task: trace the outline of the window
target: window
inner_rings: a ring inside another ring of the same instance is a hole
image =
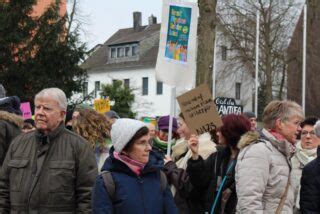
[[[97,96],[97,92],[100,91],[100,81],[95,81],[95,85],[94,94],[96,98]]]
[[[116,58],[116,48],[111,48],[111,58]]]
[[[138,55],[139,49],[138,51],[138,46],[132,46],[132,56],[134,56]]]
[[[227,60],[227,47],[225,46],[221,46],[221,57],[223,61]]]
[[[130,79],[124,79],[124,86],[129,88],[130,86]]]
[[[148,77],[143,77],[142,80],[142,95],[148,95]]]
[[[157,84],[156,93],[158,95],[162,95],[163,93],[163,83],[158,81],[157,80]]]
[[[125,56],[128,57],[130,56],[130,47],[125,47]]]
[[[124,57],[124,48],[122,47],[118,47],[117,50],[117,57],[119,58]]]
[[[88,82],[84,82],[83,89],[83,96],[86,97],[88,96]]]
[[[124,58],[124,60],[127,58],[129,58],[137,56],[139,53],[139,43],[133,43],[131,44],[120,45],[114,46],[110,46],[109,49],[110,49],[109,58],[110,59]]]
[[[236,87],[235,96],[237,100],[240,100],[241,98],[241,83],[236,83]]]

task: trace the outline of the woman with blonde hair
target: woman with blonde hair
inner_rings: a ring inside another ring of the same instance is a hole
[[[91,147],[94,151],[98,167],[99,172],[104,163],[104,162],[109,155],[109,149],[111,146],[110,131],[111,127],[111,123],[104,115],[100,114],[94,110],[90,109],[79,109],[79,114],[76,118],[73,123],[73,130],[78,134],[87,140]]]

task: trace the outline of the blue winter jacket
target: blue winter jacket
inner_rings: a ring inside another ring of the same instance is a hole
[[[165,214],[176,214],[178,212],[168,185],[165,190],[161,190],[160,179],[160,174],[161,162],[159,165],[159,160],[150,153],[149,161],[139,176],[138,176],[126,165],[120,161],[114,158],[113,153],[114,149],[112,147],[110,151],[110,157],[105,162],[102,171],[107,170],[111,172],[115,185],[115,200],[112,202],[106,190],[102,176],[98,176],[95,183],[92,194],[92,208],[94,214]]]

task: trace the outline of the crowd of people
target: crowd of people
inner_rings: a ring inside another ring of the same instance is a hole
[[[22,120],[19,97],[6,95],[6,91],[0,83],[0,213],[38,214],[47,213],[67,214],[80,213],[103,214],[107,213],[158,214],[164,213],[171,214],[179,213],[183,214],[284,213],[320,213],[320,158],[318,149],[320,142],[320,122],[317,117],[305,117],[301,107],[293,101],[272,101],[264,109],[261,129],[257,127],[257,116],[251,112],[246,112],[240,115],[231,114],[222,116],[222,125],[209,133],[204,133],[198,136],[191,131],[182,113],[172,121],[172,133],[169,134],[170,116],[162,116],[155,123],[145,123],[139,120],[119,117],[117,113],[111,110],[105,114],[100,114],[86,105],[78,106],[72,111],[67,110],[67,99],[65,93],[57,88],[45,88],[34,96],[34,119]],[[168,143],[168,135],[172,136],[171,148]]]

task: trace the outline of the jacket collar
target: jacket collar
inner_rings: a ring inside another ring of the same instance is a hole
[[[242,136],[238,144],[238,148],[241,149],[242,149],[249,145],[257,142],[258,141],[269,141],[272,145],[274,147],[280,152],[288,158],[292,156],[292,151],[293,151],[291,143],[290,143],[287,141],[286,140],[282,141],[277,140],[268,130],[264,129],[262,129],[259,133],[255,131],[256,132],[251,131]]]
[[[293,153],[293,147],[291,143],[290,143],[286,140],[281,140],[281,141],[275,138],[268,130],[264,129],[262,129],[261,133],[263,138],[269,141],[276,149],[287,157],[291,157]]]
[[[36,130],[36,135],[38,142],[42,143],[43,144],[49,143],[55,139],[65,128],[65,126],[63,122],[61,122],[61,124],[53,131],[46,135],[45,135],[38,130]]]
[[[114,152],[114,148],[113,145],[110,149],[109,153],[109,157],[106,160],[101,170],[102,171],[106,170],[109,171],[114,171],[123,172],[127,174],[136,175],[126,164],[115,158],[113,152]],[[161,169],[162,166],[158,164],[159,160],[150,152],[149,159],[149,161],[141,172],[141,175],[156,171],[156,170]]]

